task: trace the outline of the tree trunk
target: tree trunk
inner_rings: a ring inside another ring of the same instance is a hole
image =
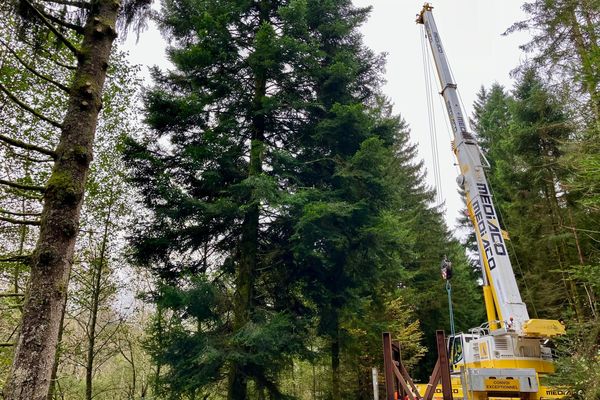
[[[52,369],[50,385],[47,400],[53,400],[56,389],[57,381],[57,377],[60,358],[60,347],[64,331],[64,320],[66,309],[66,300],[63,306],[59,330],[57,344],[57,351]],[[70,278],[67,279],[70,281]]]
[[[563,281],[565,285],[567,298],[572,299],[571,305],[572,303],[576,316],[580,322],[582,321],[583,315],[582,307],[577,288],[576,287],[572,279],[566,279],[565,274],[566,267],[570,264],[569,254],[565,248],[564,240],[560,240],[560,242],[555,244],[555,246],[557,253],[557,259],[561,272]],[[549,208],[549,212],[551,219],[551,226],[552,232],[555,237],[559,236],[562,226],[564,225],[562,216],[560,212],[560,208],[554,186],[555,183],[553,179],[548,179],[543,190],[545,195],[545,198]]]
[[[259,215],[260,217],[259,203],[254,197],[254,193],[250,193],[247,199],[249,203],[242,225],[241,241],[239,248],[239,262],[236,274],[236,292],[234,300],[234,319],[233,328],[235,332],[243,328],[250,320],[252,312],[252,302],[255,274],[257,265],[258,247]],[[250,151],[248,171],[248,177],[256,176],[262,174],[262,167],[264,148],[264,138],[266,126],[266,119],[263,109],[263,100],[266,94],[266,86],[267,80],[266,71],[260,69],[256,72],[253,105],[253,114],[252,118]],[[242,363],[233,362],[229,369],[228,400],[247,400],[247,375]],[[262,0],[260,6],[260,22],[268,22],[268,2]]]
[[[332,378],[332,395],[333,399],[341,399],[340,388],[340,349],[339,336],[336,328],[336,333],[331,339],[331,356]]]
[[[83,200],[86,179],[93,153],[93,144],[98,116],[101,106],[101,97],[113,41],[116,37],[115,25],[120,4],[117,0],[96,0],[86,23],[85,31],[79,52],[77,69],[71,87],[67,111],[62,126],[59,143],[56,149],[57,157],[45,191],[39,238],[32,257],[31,272],[24,307],[21,329],[9,378],[4,393],[6,400],[47,400],[52,369],[55,359],[62,312],[66,299],[68,278],[79,226],[80,212]]]
[[[584,255],[583,250],[580,243],[579,236],[572,213],[572,211],[569,205],[567,205],[567,211],[569,218],[572,232],[574,237],[579,260],[580,265],[585,265],[585,259]],[[585,282],[582,285],[586,293],[588,300],[588,304],[593,318],[596,319],[597,317],[596,306],[596,302],[593,289]]]
[[[316,388],[317,384],[316,379],[316,368],[315,361],[313,360],[311,361],[312,367],[312,400],[316,400]]]
[[[95,342],[96,340],[96,329],[100,298],[103,268],[105,263],[112,207],[114,199],[112,198],[113,194],[111,192],[104,229],[99,257],[93,260],[95,264],[94,269],[92,288],[92,298],[90,304],[90,314],[88,326],[88,344],[86,366],[86,386],[85,390],[86,396],[86,400],[92,400],[93,386],[93,380],[94,360],[96,352]]]
[[[259,204],[252,204],[248,209],[242,225],[242,234],[240,246],[240,256],[236,279],[236,292],[234,302],[234,331],[240,331],[249,321],[251,317],[254,280],[257,262],[259,215]],[[254,176],[262,173],[262,163],[264,127],[264,116],[262,116],[262,123],[254,126],[253,138],[251,144],[249,170],[248,176]],[[242,365],[234,363],[231,367],[229,377],[229,400],[247,400],[247,387],[246,374]],[[266,86],[264,80],[257,84],[257,95],[259,90],[264,90]],[[251,194],[250,202],[254,201]]]
[[[158,303],[156,311],[156,318],[157,322],[156,331],[155,335],[156,335],[159,347],[162,347],[163,329],[162,330],[163,324],[163,312],[162,307]],[[160,381],[161,369],[162,365],[160,359],[156,363],[155,373],[153,385],[153,395],[158,397],[160,390]]]
[[[133,351],[131,351],[131,357],[132,363],[131,361],[132,370],[131,397],[132,400],[135,399],[136,395],[137,387],[137,378],[136,367],[135,365]]]

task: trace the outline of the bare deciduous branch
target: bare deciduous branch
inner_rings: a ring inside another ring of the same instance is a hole
[[[62,63],[59,61],[54,59],[49,56],[47,58],[59,66],[72,71],[76,70],[77,67],[75,66]]]
[[[28,161],[35,163],[39,163],[54,162],[54,159],[50,158],[46,159],[36,158],[30,157],[24,154],[21,154],[13,151],[13,153],[15,156]]]
[[[37,220],[22,220],[5,217],[0,216],[0,221],[2,221],[17,225],[24,225],[39,226],[41,221]]]
[[[87,9],[91,9],[91,5],[90,3],[86,3],[82,1],[59,0],[42,0],[43,2],[57,4],[69,6],[72,6]]]
[[[49,156],[56,160],[57,154],[53,151],[46,148],[29,143],[20,140],[14,139],[4,135],[0,134],[0,141],[4,142],[10,145],[15,146],[27,150],[32,150]]]
[[[4,92],[16,105],[40,119],[58,128],[62,128],[61,124],[43,115],[39,112],[30,107],[18,98],[12,93],[2,84],[0,82],[0,90]]]
[[[0,213],[17,216],[39,216],[42,214],[38,212],[30,212],[32,213],[24,212],[23,213],[8,211],[9,210],[0,209]]]
[[[31,260],[31,255],[20,255],[16,256],[12,256],[1,258],[0,257],[0,262],[18,262],[24,264],[29,264]]]
[[[70,91],[68,87],[53,79],[47,76],[42,74],[23,60],[7,43],[0,39],[0,43],[18,60],[21,65],[22,65],[29,71],[39,78],[54,85],[68,94]]]
[[[45,192],[45,188],[41,186],[29,185],[17,183],[1,179],[0,180],[0,185],[3,185],[18,189],[25,190],[41,192]]]
[[[80,51],[60,32],[58,30],[46,16],[38,9],[28,0],[22,0],[29,5],[29,6],[54,35],[70,50],[78,57],[80,56]]]

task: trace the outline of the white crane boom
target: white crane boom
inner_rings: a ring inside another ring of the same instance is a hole
[[[520,333],[529,317],[526,306],[522,300],[517,284],[495,207],[492,200],[492,194],[482,165],[480,152],[473,134],[468,131],[464,114],[460,104],[456,84],[453,80],[448,61],[431,10],[431,6],[425,6],[419,17],[425,28],[442,89],[441,94],[444,100],[454,137],[453,147],[462,173],[457,180],[464,190],[467,200],[467,207],[472,215],[479,248],[482,257],[485,283],[490,286],[496,313],[500,326],[514,329]]]

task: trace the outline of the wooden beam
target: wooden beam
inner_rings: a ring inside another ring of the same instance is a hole
[[[418,399],[421,399],[421,396],[416,386],[407,371],[402,362],[400,362],[399,368],[400,372],[406,381],[410,386],[412,388],[412,392],[416,394]]]
[[[415,398],[412,392],[409,388],[405,380],[397,367],[394,364],[393,370],[396,377],[399,383],[403,390],[404,394],[408,396],[409,400],[415,400]]]
[[[439,382],[440,378],[440,362],[438,357],[435,365],[425,392],[423,399],[426,400],[432,400],[435,393],[435,390]]]
[[[438,358],[440,365],[440,374],[442,385],[443,400],[453,400],[452,393],[452,389],[450,371],[450,367],[446,345],[444,330],[437,330],[436,333],[436,340],[437,344]]]
[[[395,400],[395,393],[394,374],[393,369],[394,365],[392,355],[392,343],[391,336],[389,332],[383,332],[383,344],[384,366],[384,370],[386,393],[386,400]]]

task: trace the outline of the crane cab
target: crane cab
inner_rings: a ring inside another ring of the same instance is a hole
[[[449,336],[447,342],[449,359],[451,366],[451,371],[456,372],[460,371],[460,367],[466,365],[467,360],[471,360],[471,344],[474,340],[479,339],[479,335],[459,333],[453,336]]]

